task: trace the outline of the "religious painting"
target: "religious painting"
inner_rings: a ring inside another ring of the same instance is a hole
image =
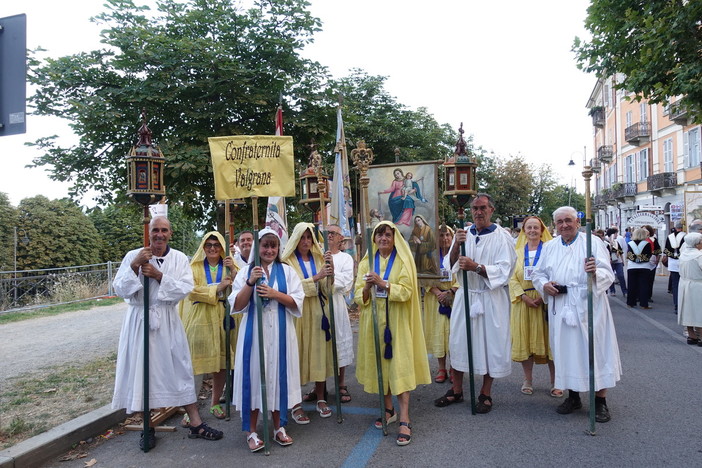
[[[399,163],[370,166],[368,174],[370,180],[368,189],[371,227],[383,220],[392,221],[398,228],[409,245],[415,259],[420,278],[440,275],[438,243],[438,165],[443,161],[431,161],[411,164]]]
[[[694,223],[697,224],[702,222],[702,192],[698,191],[684,191],[684,200],[685,206],[684,210],[685,228],[689,231],[689,226]]]

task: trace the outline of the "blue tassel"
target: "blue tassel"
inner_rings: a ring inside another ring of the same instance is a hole
[[[392,359],[392,335],[389,327],[386,324],[384,336],[384,341],[386,345],[385,347],[384,358],[387,359]]]
[[[326,314],[323,313],[321,328],[325,331],[326,342],[331,340],[330,325],[329,321],[326,315]]]

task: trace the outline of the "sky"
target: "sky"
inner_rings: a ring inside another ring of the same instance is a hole
[[[554,174],[561,183],[583,189],[580,173],[585,153],[588,159],[592,157],[592,125],[586,104],[597,79],[577,69],[571,48],[575,37],[588,37],[583,25],[589,1],[583,0],[558,0],[481,2],[470,0],[434,0],[429,4],[412,0],[311,0],[311,13],[322,20],[323,30],[315,35],[315,42],[306,48],[302,55],[326,65],[334,77],[346,76],[351,68],[362,68],[370,74],[387,76],[386,90],[400,102],[411,108],[426,107],[439,123],[447,123],[457,129],[461,123],[476,145],[503,157],[520,155],[533,165],[550,164]],[[99,27],[88,20],[103,10],[100,0],[71,0],[70,5],[54,0],[26,0],[22,2],[2,2],[0,17],[24,13],[27,17],[27,47],[43,46],[53,58],[99,48]],[[6,192],[15,207],[24,198],[41,194],[53,199],[67,196],[69,184],[51,181],[44,168],[26,168],[39,153],[23,144],[43,136],[58,134],[63,145],[78,142],[66,122],[60,119],[27,115],[27,134],[0,137],[0,192]],[[87,206],[95,205],[89,196],[80,201]],[[567,165],[572,158],[576,166]]]

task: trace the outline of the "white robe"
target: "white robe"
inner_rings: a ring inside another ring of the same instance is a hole
[[[468,231],[466,243],[466,256],[483,265],[487,274],[487,279],[472,272],[467,272],[471,321],[472,350],[474,375],[489,375],[495,378],[505,377],[511,373],[511,347],[509,282],[515,266],[516,254],[512,237],[503,229],[498,227],[491,233],[479,236],[479,240],[476,245],[476,237]],[[463,372],[469,372],[463,275],[456,262],[451,270],[456,276],[459,286],[454,299],[450,321],[449,350],[452,367]],[[443,268],[451,269],[450,255],[445,255]]]
[[[339,252],[333,255],[334,271],[334,288],[333,299],[336,337],[338,368],[352,364],[354,356],[353,347],[353,335],[351,327],[346,299],[353,285],[354,277],[354,262],[352,257],[348,254],[344,252]]]
[[[702,289],[702,252],[696,249],[685,246],[682,251],[680,258],[680,271],[678,319],[678,324],[685,326],[702,327]]]
[[[190,354],[186,335],[177,310],[178,302],[189,294],[194,287],[192,272],[188,259],[183,253],[171,248],[160,266],[155,256],[149,262],[159,269],[163,275],[161,282],[151,279],[149,283],[149,364],[149,407],[154,408],[186,405],[196,402],[196,395]],[[113,283],[117,295],[124,298],[129,306],[125,316],[120,334],[112,409],[126,408],[127,413],[143,411],[143,311],[143,274],[135,275],[130,264],[141,249],[137,249],[126,253]]]
[[[272,299],[264,308],[262,313],[264,348],[267,397],[267,410],[272,411],[285,411],[301,401],[301,397],[298,345],[293,317],[301,317],[304,298],[304,292],[299,278],[296,272],[286,264],[282,264],[287,284],[287,294],[295,300],[296,308],[286,308],[286,344],[287,380],[288,408],[279,408],[280,396],[280,383],[278,378],[279,352],[278,302]],[[246,328],[249,320],[253,319],[250,368],[251,390],[251,410],[263,408],[260,381],[258,326],[256,316],[248,313],[248,302],[243,310],[233,310],[236,297],[245,286],[250,266],[239,271],[232,286],[232,292],[229,298],[232,314],[244,313],[239,329],[234,370],[233,403],[238,410],[242,411],[244,345]],[[277,284],[271,286],[278,290]]]
[[[584,270],[586,254],[586,234],[579,233],[573,243],[567,246],[562,243],[560,235],[542,247],[541,260],[533,273],[533,285],[541,296],[548,299],[548,314],[550,343],[555,365],[555,388],[589,392],[587,292],[587,275]],[[621,374],[621,365],[615,329],[608,299],[605,293],[614,280],[610,257],[605,245],[595,236],[591,236],[593,253],[597,266],[593,288],[593,322],[595,391],[614,387]],[[544,284],[550,281],[568,286],[568,292],[554,297],[544,293]]]

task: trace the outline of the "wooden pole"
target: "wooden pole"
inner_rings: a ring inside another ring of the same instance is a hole
[[[225,374],[226,378],[225,411],[225,417],[227,421],[231,419],[231,405],[232,381],[230,376],[232,367],[231,364],[231,323],[230,308],[228,298],[232,288],[226,288],[224,295],[225,299],[224,304],[225,341],[225,364],[226,370]],[[229,200],[227,199],[224,206],[225,210],[225,244],[224,248],[225,254],[225,258],[228,258],[230,254],[229,246],[232,241],[230,209]],[[229,275],[232,276],[232,269],[229,267]]]

